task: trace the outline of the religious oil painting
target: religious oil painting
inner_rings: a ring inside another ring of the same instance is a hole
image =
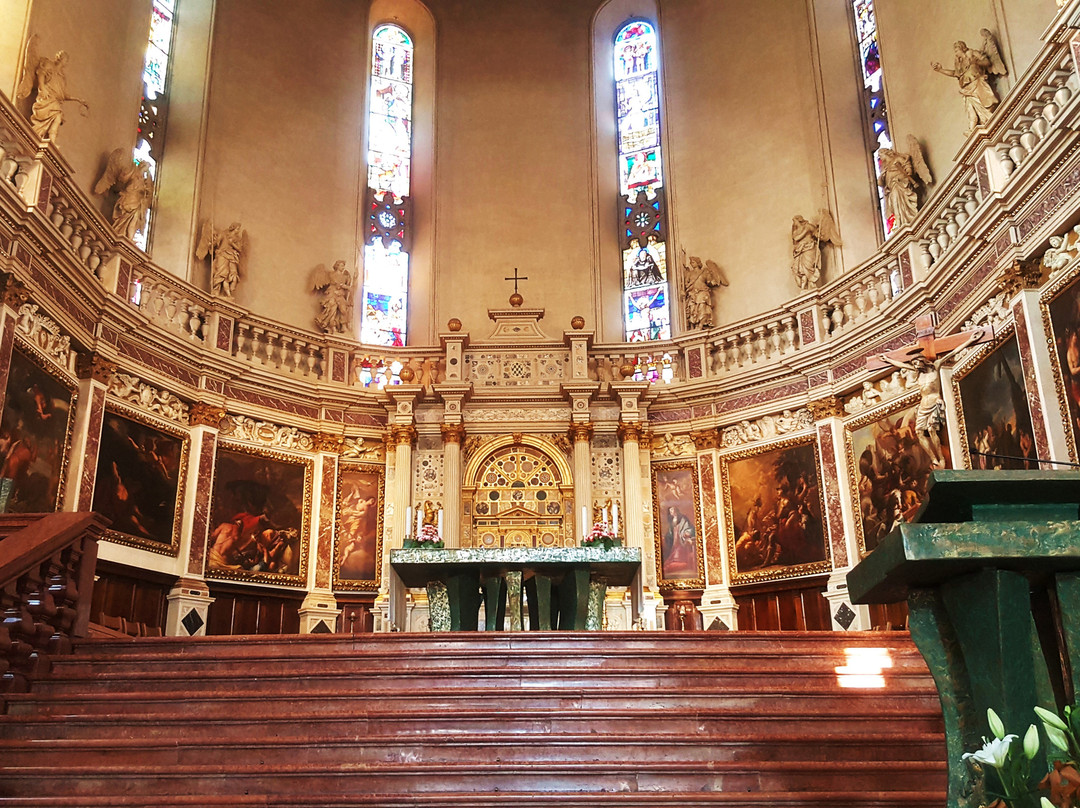
[[[112,521],[105,535],[110,540],[169,555],[177,555],[179,543],[179,512],[188,445],[187,435],[177,428],[159,428],[142,419],[107,410],[103,420],[92,508]]]
[[[822,485],[820,477],[816,440],[801,438],[737,453],[723,458],[722,473],[727,532],[727,547],[734,584],[793,577],[826,571],[830,568],[823,514]]]
[[[971,362],[957,367],[953,377],[953,382],[962,415],[959,422],[963,450],[968,467],[981,470],[1038,469],[1038,464],[1031,416],[1016,337],[1011,333],[989,352],[977,354]]]
[[[898,402],[853,420],[846,425],[849,474],[853,483],[852,494],[856,515],[856,530],[862,555],[871,552],[898,523],[910,521],[924,500],[930,473],[933,468],[931,456],[920,441],[915,431],[918,403],[918,395],[901,398]],[[945,459],[945,468],[952,467],[947,431],[943,429],[940,434],[942,453]]]
[[[206,570],[208,577],[245,580],[258,580],[303,586],[307,562],[307,525],[309,520],[312,463],[282,453],[249,451],[245,449],[222,446],[217,453],[211,507],[211,530]]]
[[[1077,440],[1080,433],[1080,278],[1076,278],[1062,288],[1056,283],[1044,297],[1044,316],[1049,315],[1049,329],[1056,348],[1053,354],[1057,367],[1058,393],[1064,401],[1062,416],[1067,414],[1068,431],[1073,460],[1077,457]]]
[[[37,365],[17,348],[12,353],[3,412],[0,422],[0,455],[3,465],[0,471],[0,512],[17,513],[54,512],[60,504],[67,465],[67,451],[76,396],[73,387]]]
[[[704,586],[703,550],[699,520],[700,496],[695,463],[685,462],[655,463],[651,466],[654,509],[654,531],[659,572],[660,585],[675,588],[700,588]]]
[[[384,468],[378,465],[362,464],[343,464],[339,474],[334,575],[334,587],[338,590],[375,590],[379,587],[384,486]]]

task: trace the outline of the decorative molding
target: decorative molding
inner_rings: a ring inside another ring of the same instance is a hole
[[[572,423],[567,433],[567,439],[572,443],[591,441],[595,429],[591,423]]]
[[[221,434],[231,439],[278,449],[309,451],[314,450],[314,441],[312,436],[294,427],[276,425],[265,421],[259,421],[245,416],[233,415],[222,420]]]
[[[503,407],[496,409],[478,409],[464,413],[464,421],[469,422],[487,422],[494,423],[517,422],[553,422],[568,421],[570,417],[570,408],[555,407],[547,408]]]
[[[54,360],[69,370],[73,367],[74,353],[71,347],[71,337],[63,333],[56,321],[39,312],[39,305],[27,302],[18,308],[16,330],[48,358]]]
[[[407,445],[411,446],[415,441],[418,433],[413,425],[394,425],[390,427],[388,439],[388,444],[395,447],[401,445]]]
[[[618,437],[624,444],[627,442],[640,442],[643,434],[643,429],[641,424],[637,423],[624,422],[619,425],[617,432]]]
[[[721,444],[721,431],[717,428],[690,432],[690,438],[694,444],[696,450],[701,451],[705,451],[719,448]]]
[[[794,411],[785,409],[780,415],[767,415],[752,421],[746,420],[724,429],[721,434],[721,443],[724,448],[732,448],[745,444],[772,439],[778,436],[812,428],[815,419],[810,408],[802,408]]]
[[[443,442],[445,444],[462,444],[466,435],[464,426],[460,424],[442,424],[440,428]]]
[[[661,458],[692,457],[696,452],[696,442],[691,435],[668,433],[654,435],[648,444],[654,457]]]
[[[345,439],[339,435],[334,435],[323,432],[318,432],[311,436],[313,451],[324,453],[337,454],[341,453],[343,448]]]
[[[386,443],[381,440],[371,440],[362,436],[352,438],[348,437],[343,439],[340,451],[343,459],[385,460],[386,454]]]
[[[120,372],[114,372],[107,378],[94,378],[107,384],[108,393],[143,410],[160,415],[168,419],[182,423],[192,423],[193,412],[189,406],[171,393],[157,388],[141,381],[138,377]],[[116,366],[111,363],[105,363],[115,371]],[[207,425],[217,426],[221,419],[219,417],[217,423]],[[223,418],[225,410],[220,410]],[[97,360],[98,356],[94,355],[92,359]]]
[[[29,304],[30,296],[23,283],[12,275],[7,273],[0,273],[0,278],[2,278],[3,294],[3,303],[13,309],[17,311],[24,305]]]
[[[830,418],[838,418],[843,416],[844,410],[841,400],[835,396],[810,401],[807,408],[813,420],[818,421]]]
[[[76,361],[76,376],[81,379],[88,379],[108,385],[112,377],[117,371],[117,365],[96,353],[78,355]]]
[[[196,402],[191,407],[189,414],[189,424],[192,426],[204,426],[211,427],[215,429],[221,429],[222,423],[226,416],[226,410],[222,407],[218,405],[201,402]]]

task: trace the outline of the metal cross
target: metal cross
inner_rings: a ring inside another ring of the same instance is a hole
[[[518,294],[518,282],[521,280],[528,280],[527,276],[518,277],[518,268],[514,267],[514,276],[510,277],[506,277],[503,279],[508,281],[513,280],[515,285],[514,292]]]

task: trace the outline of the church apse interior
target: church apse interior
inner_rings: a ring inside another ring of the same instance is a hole
[[[425,632],[432,626],[428,592],[412,587],[392,620],[390,554],[434,531],[445,548],[577,548],[597,523],[643,559],[639,598],[622,586],[606,590],[600,628],[848,631],[904,624],[904,607],[852,604],[844,576],[895,525],[917,512],[933,468],[1015,469],[1075,463],[1080,422],[1080,112],[1077,105],[1080,3],[1048,0],[770,0],[745,4],[715,0],[321,0],[296,4],[277,0],[0,0],[0,266],[6,286],[0,326],[1,506],[9,513],[95,510],[112,520],[101,543],[91,620],[102,626],[117,619],[164,635]]]

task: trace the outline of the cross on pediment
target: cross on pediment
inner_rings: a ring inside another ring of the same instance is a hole
[[[516,295],[519,291],[518,286],[519,281],[524,280],[528,280],[528,276],[518,276],[518,268],[514,267],[514,275],[512,276],[505,277],[504,280],[511,281],[511,279],[514,283],[514,292]]]
[[[909,362],[918,357],[932,364],[939,356],[948,354],[958,349],[991,341],[994,335],[992,327],[983,327],[962,331],[946,336],[938,337],[936,333],[937,319],[936,314],[930,313],[915,318],[916,335],[914,344],[866,358],[867,370],[879,370],[896,366],[884,358],[902,362]]]

